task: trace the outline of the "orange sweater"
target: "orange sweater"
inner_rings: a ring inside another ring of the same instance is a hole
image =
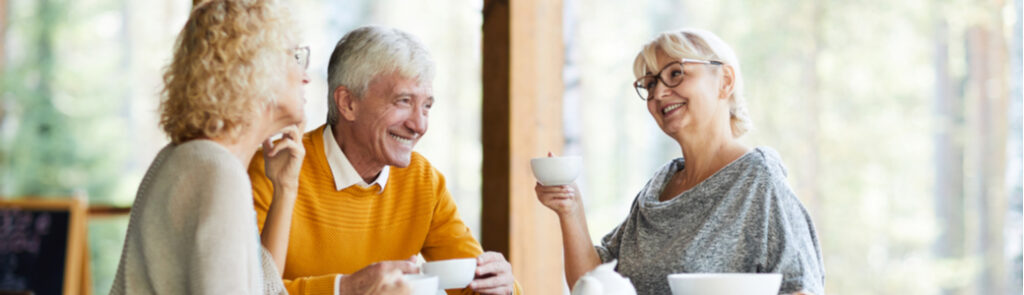
[[[333,294],[336,274],[350,274],[373,263],[388,260],[404,260],[420,252],[427,261],[476,257],[482,253],[482,248],[459,217],[456,206],[445,186],[445,179],[422,155],[413,152],[409,166],[405,168],[391,167],[385,189],[378,195],[376,185],[366,188],[355,185],[336,192],[333,176],[326,159],[323,137],[324,125],[302,136],[306,152],[300,175],[298,195],[294,209],[286,264],[283,275],[285,285],[291,294]],[[262,152],[257,152],[249,167],[259,225],[261,232],[272,200],[273,186],[265,176]],[[469,288],[448,294],[474,294]]]

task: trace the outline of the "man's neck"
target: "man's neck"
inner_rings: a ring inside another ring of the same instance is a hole
[[[385,164],[372,160],[372,157],[361,156],[371,153],[365,149],[365,147],[354,144],[347,144],[355,141],[350,139],[352,138],[351,133],[347,132],[348,128],[340,128],[336,125],[331,127],[336,143],[343,153],[349,162],[365,183],[371,183],[378,178],[385,165]]]

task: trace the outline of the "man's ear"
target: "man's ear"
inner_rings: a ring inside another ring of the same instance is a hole
[[[734,68],[728,65],[721,65],[722,73],[722,82],[720,88],[719,98],[723,98],[727,99],[733,94],[735,85],[736,78]]]
[[[341,118],[348,121],[354,121],[356,117],[357,102],[356,99],[349,89],[345,86],[339,86],[333,90],[332,96],[338,109]]]

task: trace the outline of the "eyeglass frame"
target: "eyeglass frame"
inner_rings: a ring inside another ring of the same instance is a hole
[[[653,89],[648,90],[648,96],[644,97],[641,93],[641,81],[649,77],[653,77],[662,84],[667,87],[675,87],[681,84],[685,80],[681,79],[676,83],[672,85],[667,81],[662,78],[661,74],[670,67],[678,63],[682,67],[687,63],[692,63],[710,65],[724,65],[724,62],[713,60],[705,60],[684,58],[677,61],[674,61],[666,65],[655,74],[650,74],[642,76],[633,83],[633,87],[636,92],[642,101],[649,101],[653,96]],[[655,83],[655,87],[657,87],[657,83]]]
[[[292,54],[298,64],[303,67],[303,70],[308,69],[311,51],[309,46],[301,46],[294,49]]]

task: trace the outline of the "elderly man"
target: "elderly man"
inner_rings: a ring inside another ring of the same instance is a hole
[[[510,265],[500,252],[484,252],[460,218],[442,175],[421,155],[413,151],[415,144],[427,132],[429,111],[434,102],[432,87],[434,64],[424,46],[412,35],[395,29],[377,26],[365,26],[348,33],[338,42],[328,64],[329,91],[327,124],[305,134],[302,141],[307,151],[302,167],[291,229],[287,258],[283,274],[288,291],[293,294],[367,294],[389,272],[399,269],[407,273],[419,270],[409,259],[419,253],[428,261],[461,258],[477,258],[476,277],[465,290],[451,290],[448,294],[522,294],[513,278]],[[264,158],[257,152],[249,168],[261,230],[272,200],[274,186],[264,175]]]

